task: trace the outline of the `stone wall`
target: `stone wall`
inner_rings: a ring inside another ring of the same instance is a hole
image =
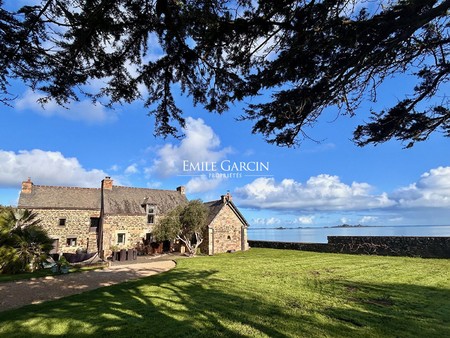
[[[247,238],[241,238],[246,235],[246,233],[243,228],[243,224],[230,207],[227,206],[221,209],[210,225],[209,227],[213,229],[209,237],[206,237],[205,246],[200,247],[203,253],[213,254],[222,253],[230,251],[239,251],[244,250],[247,248],[242,246],[242,242],[247,242]],[[212,247],[208,239],[212,237]],[[206,249],[206,244],[209,244],[209,250]]]
[[[69,252],[73,253],[80,249],[83,250],[96,251],[96,242],[92,243],[92,236],[90,236],[90,231],[91,217],[99,217],[99,211],[93,210],[80,210],[58,209],[33,209],[34,212],[38,213],[38,217],[41,221],[40,225],[47,231],[50,237],[58,241],[58,252]],[[68,238],[75,238],[77,241],[71,241],[72,245],[68,245]],[[60,225],[60,219],[65,219],[65,225]]]
[[[147,223],[147,219],[146,215],[106,215],[104,219],[103,228],[103,248],[107,257],[110,253],[111,246],[117,246],[120,248],[134,248],[137,243],[142,243],[142,239],[146,237],[146,234],[152,232],[153,225]],[[121,244],[117,242],[119,233],[125,234],[125,243]],[[161,216],[155,216],[155,223],[158,222]]]
[[[450,258],[450,237],[411,237],[389,236],[328,236],[328,244],[318,243],[277,242],[265,241],[248,241],[250,247],[299,250],[308,251],[336,253],[359,254],[384,255],[395,256],[407,256],[429,258]]]
[[[44,209],[33,209],[38,213],[41,220],[41,225],[48,233],[50,237],[58,241],[58,252],[74,253],[78,250],[93,252],[97,251],[97,233],[90,231],[91,217],[99,217],[100,211]],[[103,231],[103,248],[107,255],[111,246],[118,245],[117,240],[118,233],[125,233],[125,243],[118,246],[126,248],[134,247],[137,243],[141,243],[143,238],[152,231],[152,225],[147,223],[146,215],[106,215],[104,218]],[[68,245],[68,238],[76,238],[76,245]],[[60,219],[65,219],[65,226],[60,226]],[[161,218],[156,216],[155,223]]]
[[[309,243],[287,242],[263,241],[248,240],[249,247],[258,248],[268,248],[277,249],[300,250],[305,251],[324,252],[333,252],[328,244],[320,243]]]
[[[427,258],[450,258],[450,237],[436,237],[378,236],[328,236],[328,244],[333,248],[334,252],[383,255],[396,256],[415,256]]]

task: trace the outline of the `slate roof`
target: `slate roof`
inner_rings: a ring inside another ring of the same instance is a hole
[[[186,196],[177,191],[140,188],[136,188],[117,186],[113,186],[111,190],[104,190],[104,205],[106,214],[131,214],[133,215],[146,213],[144,207],[145,204],[154,204],[157,208],[157,213],[165,214],[166,213],[177,206],[185,204],[188,202]]]
[[[229,205],[230,207],[235,213],[244,225],[248,227],[250,225],[249,224],[244,217],[240,212],[236,206],[232,201],[228,201],[224,204],[222,200],[217,200],[215,201],[205,202],[204,205],[208,207],[209,211],[206,222],[208,226],[212,223],[214,219],[219,213],[226,205]]]
[[[49,209],[79,209],[100,210],[101,189],[97,188],[60,187],[58,186],[47,186],[33,185],[32,188],[31,193],[25,193],[21,192],[19,198],[18,207],[32,209],[36,208]]]
[[[152,189],[144,188],[136,188],[117,186],[113,186],[111,190],[104,189],[104,210],[105,214],[141,215],[146,213],[143,205],[147,204],[153,204],[157,206],[157,213],[163,214],[181,204],[187,204],[186,196],[177,191]],[[101,188],[80,188],[32,185],[31,194],[21,192],[18,204],[19,208],[38,209],[67,209],[90,210],[100,210],[101,206]]]

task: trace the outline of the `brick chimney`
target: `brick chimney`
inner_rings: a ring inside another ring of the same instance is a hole
[[[185,188],[184,186],[180,186],[175,189],[182,195],[185,195]]]
[[[30,194],[32,192],[32,188],[33,184],[30,177],[28,177],[28,180],[22,182],[22,188],[21,192],[25,194]]]
[[[231,202],[232,201],[232,197],[230,193],[231,192],[227,192],[227,194],[225,195],[221,195],[222,204],[223,202],[224,204],[228,202]]]
[[[106,176],[105,179],[102,180],[102,188],[105,190],[112,190],[113,182],[114,181],[110,178],[112,177]]]

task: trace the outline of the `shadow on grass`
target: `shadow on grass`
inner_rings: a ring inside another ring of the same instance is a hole
[[[51,335],[111,337],[241,337],[267,336],[272,337],[315,337],[320,336],[347,337],[352,336],[381,337],[448,337],[450,307],[448,299],[448,290],[412,285],[358,283],[347,281],[325,281],[320,287],[320,295],[326,304],[326,297],[336,298],[338,305],[323,306],[320,299],[307,308],[301,299],[289,298],[290,293],[286,290],[270,301],[244,286],[235,285],[214,270],[191,271],[176,269],[169,272],[136,281],[129,282],[68,297],[58,301],[29,306],[0,314],[0,337],[47,337]]]
[[[12,281],[8,283],[0,283],[0,311],[12,309],[29,304],[36,304],[51,299],[56,299],[94,289],[119,283],[128,280],[138,279],[148,275],[150,273],[158,273],[165,270],[157,267],[152,268],[148,266],[130,269],[126,267],[115,267],[109,270],[95,269],[95,271],[84,271],[78,270],[79,273],[59,274],[53,274],[49,275],[44,278],[32,278]]]
[[[46,337],[50,335],[61,334],[72,336],[80,336],[91,335],[95,336],[134,337],[141,335],[151,337],[193,337],[204,336],[231,337],[265,335],[272,337],[286,337],[284,333],[280,332],[271,317],[277,318],[285,315],[281,308],[219,289],[214,287],[214,271],[203,271],[192,273],[181,271],[171,271],[167,273],[92,291],[58,300],[35,305],[30,305],[22,308],[1,313],[0,326],[0,337]]]
[[[345,305],[326,308],[323,312],[325,316],[343,323],[352,331],[369,331],[371,336],[386,337],[450,337],[450,294],[448,290],[432,287],[408,284],[372,283],[361,283],[346,281],[338,281],[334,286],[334,290],[339,289],[345,293],[343,297]],[[335,329],[331,326],[330,330]]]

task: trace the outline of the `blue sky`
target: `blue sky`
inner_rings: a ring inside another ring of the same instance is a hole
[[[66,109],[52,104],[43,109],[35,102],[38,96],[17,83],[14,88],[19,95],[12,107],[1,106],[0,122],[3,127],[0,145],[0,204],[16,204],[21,182],[30,177],[35,184],[98,187],[102,178],[110,174],[117,184],[130,186],[173,189],[180,185],[186,185],[189,198],[200,198],[205,201],[217,199],[228,191],[253,227],[283,226],[328,226],[343,223],[374,225],[424,224],[449,224],[450,208],[450,159],[448,151],[449,140],[438,134],[432,136],[430,140],[407,150],[400,143],[393,141],[377,146],[357,147],[350,141],[354,126],[367,119],[366,109],[361,109],[361,114],[353,118],[342,116],[336,120],[333,108],[326,112],[315,127],[309,131],[309,136],[321,142],[305,141],[299,149],[281,148],[265,143],[261,136],[251,134],[251,123],[235,121],[242,111],[242,106],[232,107],[229,112],[221,116],[207,113],[198,107],[193,107],[188,98],[180,97],[179,101],[187,118],[185,137],[179,140],[170,138],[164,140],[153,136],[153,118],[149,118],[139,102],[109,110],[82,100]],[[208,172],[183,172],[183,161],[198,162],[262,162],[269,165],[269,171],[253,173],[240,172],[243,177],[218,180],[199,176]],[[380,101],[372,106],[376,108],[384,107],[399,98],[398,81],[384,86]],[[245,176],[249,174],[259,174],[263,177]]]
[[[200,107],[193,107],[189,98],[179,96],[178,101],[188,122],[184,138],[179,140],[172,138],[162,139],[153,137],[154,118],[148,116],[141,102],[120,106],[114,110],[92,105],[88,100],[73,103],[66,109],[51,103],[43,109],[36,102],[40,93],[33,93],[19,83],[13,83],[11,90],[19,96],[10,107],[0,106],[0,123],[3,127],[0,142],[0,204],[16,204],[22,181],[30,177],[35,184],[99,187],[101,179],[108,175],[119,185],[165,189],[174,189],[180,185],[186,185],[188,198],[200,198],[205,201],[217,199],[228,191],[233,195],[233,199],[253,227],[294,226],[329,226],[345,223],[371,225],[433,225],[450,224],[450,166],[449,139],[435,133],[428,141],[406,150],[399,142],[393,141],[377,146],[357,147],[351,140],[353,130],[360,123],[368,120],[369,107],[380,110],[396,103],[414,84],[407,75],[386,82],[380,89],[377,103],[364,103],[356,117],[341,116],[336,119],[336,109],[329,109],[323,114],[314,128],[308,131],[308,135],[317,142],[306,140],[299,149],[280,148],[266,143],[260,135],[251,135],[252,122],[237,122],[244,105],[232,106],[230,111],[220,116],[206,112]],[[191,174],[202,175],[208,172],[183,172],[183,161],[196,162],[260,162],[269,164],[269,170],[258,173],[241,172],[242,178],[212,179],[207,176],[185,176]],[[440,93],[450,92],[448,84]],[[259,178],[248,174],[264,175]]]

